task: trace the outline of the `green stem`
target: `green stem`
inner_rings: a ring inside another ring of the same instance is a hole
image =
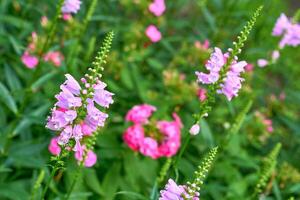
[[[31,198],[29,199],[34,200],[35,198],[36,193],[40,187],[42,182],[44,178],[45,172],[44,170],[41,170],[37,179],[35,182],[34,186],[32,190]]]
[[[51,182],[51,181],[53,178],[58,169],[57,167],[53,167],[52,171],[48,180],[44,189],[42,193],[41,199],[45,200],[44,199],[44,198]]]
[[[69,199],[72,192],[76,184],[77,180],[79,177],[81,170],[83,166],[83,164],[82,162],[78,168],[77,168],[74,179],[73,180],[71,186],[68,191],[64,199],[64,200],[68,200]]]

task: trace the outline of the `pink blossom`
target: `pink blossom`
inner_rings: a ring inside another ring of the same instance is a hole
[[[66,126],[65,128],[60,134],[57,141],[59,143],[57,144],[63,145],[67,144],[72,136],[72,127],[70,126]]]
[[[204,74],[206,73],[196,71],[195,74],[198,76],[197,81],[202,83],[204,84],[208,84],[215,83],[219,78],[219,72],[221,69],[225,64],[226,59],[221,50],[222,49],[220,49],[216,47],[210,58],[205,66],[208,71],[209,69],[210,73],[208,74]]]
[[[154,159],[157,159],[159,155],[158,149],[158,145],[157,141],[150,137],[145,137],[142,141],[141,139],[140,148],[141,149],[139,149],[142,154],[146,156],[149,156]]]
[[[63,5],[62,8],[62,12],[65,13],[77,13],[80,8],[81,1],[79,0],[65,0]]]
[[[21,59],[23,63],[27,68],[32,69],[36,67],[38,63],[39,62],[37,57],[35,56],[30,55],[26,50],[25,52],[22,56]]]
[[[160,16],[164,13],[165,9],[166,9],[164,0],[154,0],[149,6],[149,8],[148,6],[150,12],[154,14],[154,15],[158,17],[159,16]]]
[[[160,32],[157,28],[157,27],[153,25],[149,25],[146,30],[146,34],[149,39],[153,42],[155,43],[161,40],[162,37]]]
[[[97,161],[97,156],[93,151],[89,150],[87,153],[84,163],[85,167],[92,167]]]
[[[85,120],[85,124],[89,126],[93,131],[96,131],[98,127],[103,127],[106,120],[108,116],[106,113],[102,112],[93,105],[95,104],[91,101],[90,101],[87,106],[87,115]]]
[[[136,151],[139,149],[141,143],[144,138],[144,131],[143,127],[139,124],[134,124],[134,125],[128,128],[124,134],[123,137],[124,142],[133,150]]]
[[[209,40],[206,39],[203,43],[202,45],[200,41],[195,41],[195,43],[194,44],[197,49],[202,49],[207,50],[209,48],[210,44]]]
[[[56,156],[60,154],[61,150],[61,149],[57,142],[57,138],[55,137],[53,138],[52,138],[48,147],[49,152],[54,155],[56,155]]]
[[[290,26],[290,22],[289,20],[283,12],[277,20],[274,28],[273,29],[272,35],[273,34],[275,36],[279,36],[283,34],[289,27]]]
[[[282,48],[287,45],[295,47],[299,45],[300,45],[300,25],[298,24],[291,24],[287,31],[284,35],[282,39],[279,44],[279,47]]]
[[[63,111],[54,109],[52,112],[51,118],[50,116],[48,119],[48,121],[46,127],[52,130],[53,130],[57,131],[62,129],[63,128],[67,125],[72,123],[73,121],[77,116],[77,115],[76,111],[72,110]]]
[[[68,21],[72,19],[72,15],[68,13],[63,13],[63,20]]]
[[[156,109],[155,107],[147,104],[143,104],[141,105],[137,105],[135,106],[127,112],[126,117],[125,116],[126,121],[130,121],[134,123],[139,123],[144,124],[148,122],[148,119]]]
[[[252,72],[254,67],[254,65],[249,63],[245,66],[245,71],[248,72]]]
[[[64,56],[60,53],[62,52],[56,51],[51,51],[47,53],[46,53],[43,58],[44,58],[44,61],[49,62],[51,62],[54,66],[58,67],[61,66],[61,63],[64,58]]]
[[[234,97],[239,95],[238,94],[238,93],[242,86],[241,83],[244,79],[240,77],[240,73],[245,71],[244,70],[244,69],[247,64],[245,61],[241,61],[231,65],[229,70],[227,73],[223,83],[219,86],[221,86],[221,89],[216,92],[221,93],[225,95],[229,101]]]
[[[65,76],[67,79],[63,84],[64,87],[73,94],[75,95],[79,95],[80,93],[81,87],[80,85],[72,75],[68,74],[65,75]],[[61,88],[63,89],[62,85]]]
[[[206,95],[207,93],[206,89],[202,88],[199,88],[197,92],[198,97],[201,102],[205,101],[207,97]]]
[[[108,108],[110,104],[112,104],[114,102],[112,98],[112,97],[114,94],[104,89],[105,86],[103,85],[104,83],[102,82],[100,83],[98,83],[94,88],[95,92],[94,93],[94,101],[98,104],[103,107]]]
[[[257,63],[259,67],[264,67],[268,65],[270,63],[265,59],[258,59]]]
[[[57,95],[54,97],[59,101],[55,104],[58,106],[62,108],[69,109],[69,108],[80,107],[82,105],[81,98],[79,97],[74,96],[66,87],[62,85],[61,87],[62,91]]]
[[[200,128],[199,124],[195,124],[190,128],[189,133],[192,135],[196,135],[200,132]]]
[[[280,52],[278,50],[274,50],[272,53],[272,59],[274,61],[272,62],[277,61],[280,56]]]
[[[183,200],[184,198],[182,196],[185,192],[184,186],[178,185],[171,179],[169,179],[167,184],[166,185],[164,190],[160,191],[160,196],[159,200]]]

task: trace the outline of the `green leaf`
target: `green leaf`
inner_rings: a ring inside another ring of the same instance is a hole
[[[134,199],[143,200],[147,200],[149,199],[144,196],[138,193],[127,191],[119,191],[121,192],[117,192],[115,195],[115,196],[120,195],[124,195],[129,197],[131,198],[125,198],[128,199]]]
[[[106,174],[103,180],[102,187],[105,192],[104,196],[106,200],[113,200],[113,198],[119,186],[120,171],[121,167],[120,163],[117,163],[113,165],[112,166],[108,172]],[[114,180],[113,181],[113,182],[110,181]]]
[[[210,128],[206,121],[202,119],[200,122],[201,132],[203,134],[201,134],[203,137],[205,141],[209,146],[211,148],[215,146],[213,136]]]
[[[13,69],[6,64],[5,65],[5,69],[4,67],[5,73],[5,75],[7,83],[11,91],[13,91],[20,90],[21,88],[21,84]]]
[[[50,73],[48,73],[39,78],[37,81],[32,84],[31,89],[32,91],[36,91],[37,90],[45,83],[54,77],[57,73],[57,71],[53,71]]]
[[[0,99],[3,103],[7,105],[8,108],[16,114],[18,113],[17,107],[15,102],[9,91],[7,89],[1,82],[0,84]]]
[[[87,185],[91,190],[97,194],[102,195],[106,194],[105,193],[102,188],[100,183],[97,177],[97,173],[96,173],[95,169],[90,169],[86,168],[88,169],[84,169],[84,178]]]

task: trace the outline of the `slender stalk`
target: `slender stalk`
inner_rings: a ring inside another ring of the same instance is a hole
[[[52,171],[48,180],[42,193],[41,199],[45,200],[44,199],[44,198],[51,182],[53,178],[55,175],[55,174],[59,168],[55,167],[53,167]]]
[[[42,182],[44,178],[45,172],[44,170],[41,170],[37,178],[37,180],[36,180],[32,190],[31,198],[29,199],[33,200],[35,199],[36,193],[40,187]]]
[[[78,168],[77,168],[74,179],[73,180],[71,186],[68,191],[64,199],[64,200],[68,200],[69,199],[72,192],[75,186],[80,174],[81,170],[83,166],[83,164],[82,162]]]

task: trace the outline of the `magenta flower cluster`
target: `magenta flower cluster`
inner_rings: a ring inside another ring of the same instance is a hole
[[[300,43],[300,24],[294,23],[293,23],[291,19],[288,19],[286,15],[282,13],[278,19],[273,29],[272,35],[275,36],[283,36],[279,44],[279,47],[282,48],[287,45],[290,46],[298,46]]]
[[[137,105],[132,108],[128,112],[126,116],[126,121],[129,121],[133,123],[125,132],[123,136],[124,141],[132,150],[137,151],[146,156],[156,159],[160,157],[170,157],[176,154],[180,146],[181,131],[182,125],[181,121],[177,114],[173,112],[174,121],[167,121],[163,120],[159,121],[153,121],[149,120],[153,113],[156,109],[155,107],[147,104]]]
[[[190,197],[186,191],[187,191],[187,187],[184,185],[177,185],[176,182],[173,181],[175,180],[169,179],[167,185],[166,183],[165,189],[160,191],[160,196],[159,200],[183,200],[188,198],[189,199],[195,200],[199,200],[199,198],[200,194],[198,192],[194,197]]]
[[[49,151],[55,155],[59,155],[61,151],[61,147],[69,151],[72,150],[75,152],[75,158],[79,161],[84,161],[85,167],[90,167],[96,163],[97,157],[91,150],[86,148],[85,141],[84,139],[91,136],[99,127],[103,127],[108,115],[97,108],[96,104],[103,108],[108,108],[113,102],[113,98],[112,100],[113,93],[105,90],[106,84],[98,79],[94,81],[88,81],[84,78],[80,79],[84,86],[84,89],[80,85],[70,74],[65,74],[67,80],[60,86],[61,92],[54,97],[58,100],[52,110],[51,116],[49,116],[46,127],[51,130],[58,132],[58,136],[52,139],[49,146]]]
[[[240,77],[241,72],[244,72],[245,68],[247,64],[245,61],[242,61],[238,62],[236,57],[231,64],[230,63],[229,69],[226,73],[226,75],[219,86],[220,86],[220,88],[217,92],[226,96],[229,101],[234,97],[239,95],[238,94],[238,93],[241,88],[241,83],[244,79]],[[208,74],[201,72],[194,72],[197,76],[197,81],[203,84],[214,84],[218,81],[219,81],[221,75],[220,74],[221,70],[226,64],[227,60],[229,56],[229,53],[222,54],[222,50],[216,47],[211,55],[210,59],[206,63],[205,67],[209,72]]]

